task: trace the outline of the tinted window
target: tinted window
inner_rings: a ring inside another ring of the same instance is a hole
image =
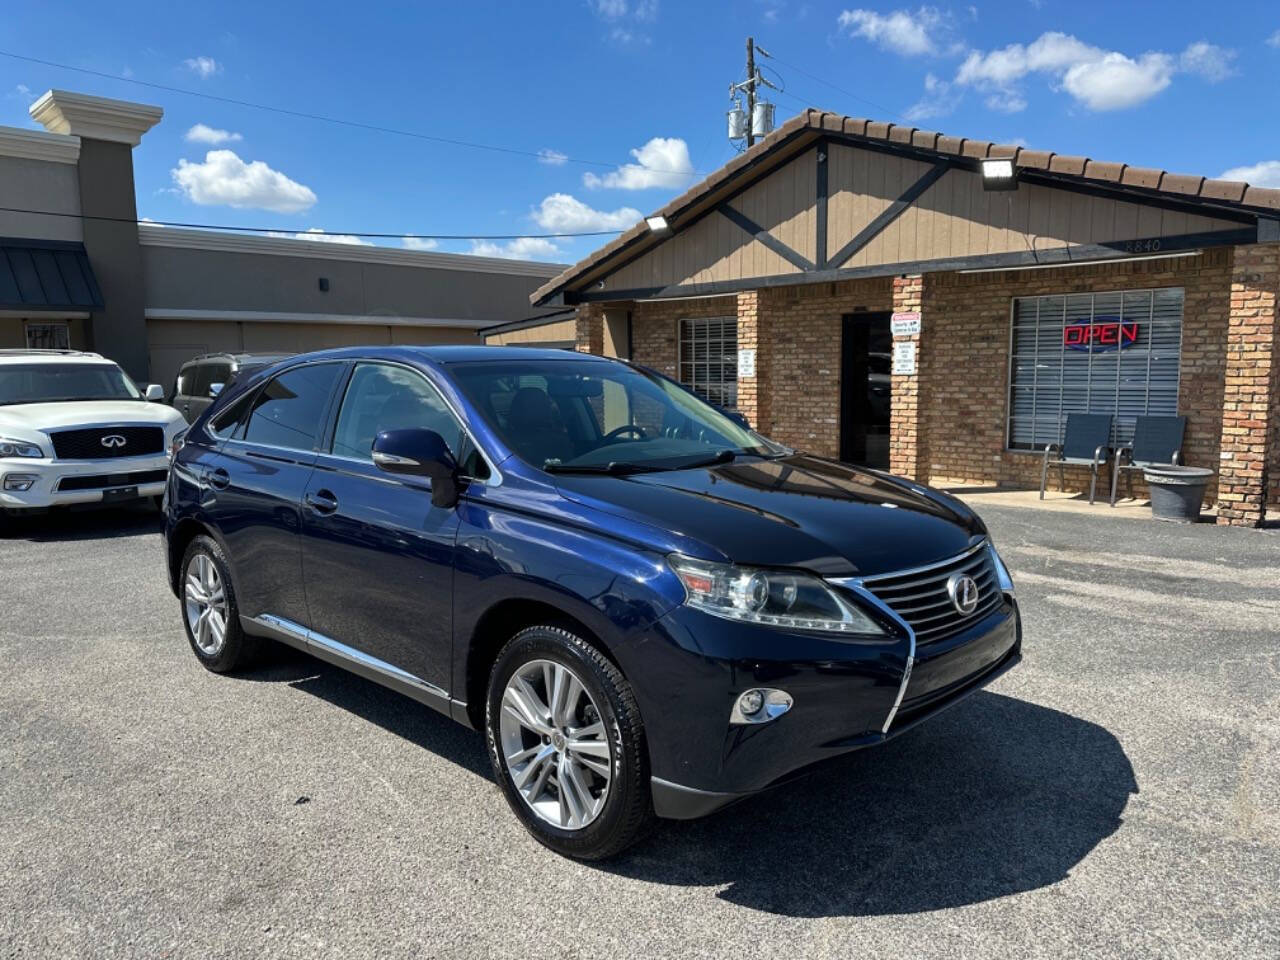
[[[254,398],[254,394],[250,392],[245,394],[217,413],[210,418],[207,429],[210,434],[220,439],[224,439],[231,436],[242,421]]]
[[[329,363],[307,365],[290,370],[274,378],[256,395],[250,412],[245,434],[245,441],[298,450],[313,450],[333,385],[340,368],[340,364]]]
[[[410,428],[431,429],[440,434],[456,457],[461,447],[461,427],[433,386],[421,375],[405,368],[386,364],[369,363],[356,366],[344,398],[334,433],[332,452],[338,455],[371,460],[372,443],[378,433],[387,430]]]
[[[206,365],[207,379],[202,377],[202,388],[200,396],[212,396],[211,389],[214,384],[222,384],[224,388],[231,381],[231,368],[229,363],[219,362]]]
[[[181,368],[175,382],[174,395],[191,396],[191,388],[195,378],[197,366],[192,363]]]
[[[197,363],[192,369],[192,375],[187,378],[185,393],[189,396],[196,397],[208,397],[212,366],[207,363]]]

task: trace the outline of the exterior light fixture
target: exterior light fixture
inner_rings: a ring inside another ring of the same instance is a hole
[[[646,223],[650,231],[656,233],[663,233],[669,231],[669,226],[664,216],[653,216],[646,218]]]
[[[1003,158],[1001,159],[985,159],[981,161],[981,171],[984,189],[990,191],[1017,190],[1016,168],[1012,159]]]

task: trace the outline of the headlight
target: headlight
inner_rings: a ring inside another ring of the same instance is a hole
[[[1013,582],[1009,573],[1006,567],[992,543],[988,540],[988,547],[995,569],[999,586],[1003,592],[1012,596],[1015,592]]]
[[[171,461],[176,457],[185,444],[186,429],[176,432],[170,442],[168,453],[168,459]]]
[[[806,574],[782,572],[703,561],[672,554],[667,560],[686,588],[686,605],[722,618],[792,629],[822,631],[882,638],[886,631],[861,610],[847,601],[821,580]]]
[[[24,458],[43,458],[44,454],[41,448],[37,445],[23,441],[4,438],[0,438],[0,457],[7,458],[15,457]]]

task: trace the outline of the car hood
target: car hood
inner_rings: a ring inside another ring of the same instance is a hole
[[[101,401],[75,401],[0,405],[0,428],[9,427],[42,431],[102,425],[123,425],[127,424],[167,426],[182,421],[180,412],[166,405],[138,400],[105,400]]]
[[[559,475],[555,479],[562,496],[601,511],[645,523],[707,546],[707,552],[741,564],[798,567],[826,576],[869,576],[924,565],[959,554],[986,532],[978,516],[954,498],[900,478],[815,457],[797,455],[774,460],[749,460],[713,467],[623,476]]]

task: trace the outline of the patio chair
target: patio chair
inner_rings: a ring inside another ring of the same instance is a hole
[[[1048,468],[1051,462],[1058,464],[1060,490],[1065,488],[1065,464],[1090,466],[1091,476],[1089,503],[1094,504],[1099,467],[1106,462],[1109,453],[1113,415],[1096,414],[1068,413],[1064,441],[1060,444],[1050,444],[1045,446],[1039,499],[1044,499]],[[1051,454],[1056,454],[1055,458],[1051,461]]]
[[[1156,465],[1177,465],[1181,463],[1181,449],[1186,421],[1185,416],[1138,416],[1136,422],[1133,443],[1119,448],[1114,459],[1110,499],[1110,505],[1115,507],[1118,477],[1121,471],[1125,471],[1128,495],[1133,498],[1132,472]]]

